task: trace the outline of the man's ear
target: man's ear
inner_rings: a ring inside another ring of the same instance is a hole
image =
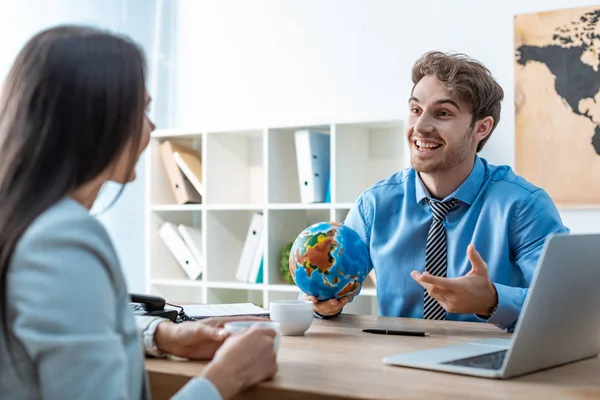
[[[491,132],[494,122],[494,117],[488,116],[476,122],[476,128],[474,133],[475,139],[476,137],[478,144],[482,140],[486,138]]]

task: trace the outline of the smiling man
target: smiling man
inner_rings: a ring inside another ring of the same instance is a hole
[[[406,125],[406,139],[410,147],[412,167],[398,172],[363,192],[352,207],[344,223],[358,232],[368,246],[372,265],[376,273],[379,315],[440,320],[486,321],[506,330],[514,329],[545,240],[551,233],[568,234],[569,230],[561,221],[558,211],[546,192],[516,175],[509,166],[493,166],[478,155],[499,122],[504,92],[484,65],[463,55],[429,52],[416,62],[412,72],[413,88],[408,101],[410,115]],[[335,316],[349,300],[317,302],[313,299],[315,312],[322,316]]]

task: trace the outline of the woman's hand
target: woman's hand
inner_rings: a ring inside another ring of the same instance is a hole
[[[199,321],[188,321],[177,324],[169,322],[164,322],[158,325],[155,335],[155,341],[157,346],[162,352],[184,358],[200,360],[208,360],[212,358],[217,350],[229,335],[222,329],[225,323],[236,321],[255,321],[260,322],[269,321],[269,319],[264,317],[256,317],[240,316],[238,317],[215,317],[203,319]]]
[[[277,372],[276,353],[274,347],[275,331],[271,329],[254,327],[230,337],[216,353],[213,359],[202,372],[202,376],[212,382],[219,392],[224,400],[231,398],[240,392],[258,383],[271,377]]]
[[[158,325],[154,336],[156,345],[161,352],[188,359],[205,360],[212,359],[215,353],[223,343],[228,336],[226,332],[219,328],[199,321],[184,322],[177,324],[167,321]]]

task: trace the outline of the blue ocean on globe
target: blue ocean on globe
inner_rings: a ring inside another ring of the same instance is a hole
[[[318,222],[304,229],[293,242],[289,259],[289,268],[294,281],[301,291],[308,295],[315,296],[318,300],[337,299],[358,294],[368,274],[370,262],[367,247],[357,232],[345,225],[335,222]]]

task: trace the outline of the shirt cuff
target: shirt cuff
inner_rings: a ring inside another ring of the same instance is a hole
[[[329,319],[335,317],[341,313],[342,311],[341,309],[338,313],[331,315],[323,315],[315,311],[313,311],[313,317],[321,319]],[[300,291],[298,296],[298,300],[301,300],[303,296],[304,292]]]
[[[146,316],[136,315],[135,319],[138,330],[141,334],[145,352],[145,354],[158,358],[162,358],[166,355],[160,351],[156,345],[155,338],[156,327],[161,323],[169,320],[165,318],[159,317]]]
[[[508,286],[494,283],[498,297],[498,304],[494,313],[488,318],[477,315],[477,318],[492,324],[500,328],[510,331],[514,329],[523,305],[528,289],[524,288]]]
[[[335,317],[341,314],[342,310],[341,309],[338,313],[331,315],[323,315],[315,311],[313,311],[313,316],[317,318],[324,319],[330,319]]]
[[[190,379],[186,385],[172,397],[172,399],[181,400],[195,400],[199,399],[206,400],[223,400],[221,395],[212,382],[203,377],[198,377]]]

